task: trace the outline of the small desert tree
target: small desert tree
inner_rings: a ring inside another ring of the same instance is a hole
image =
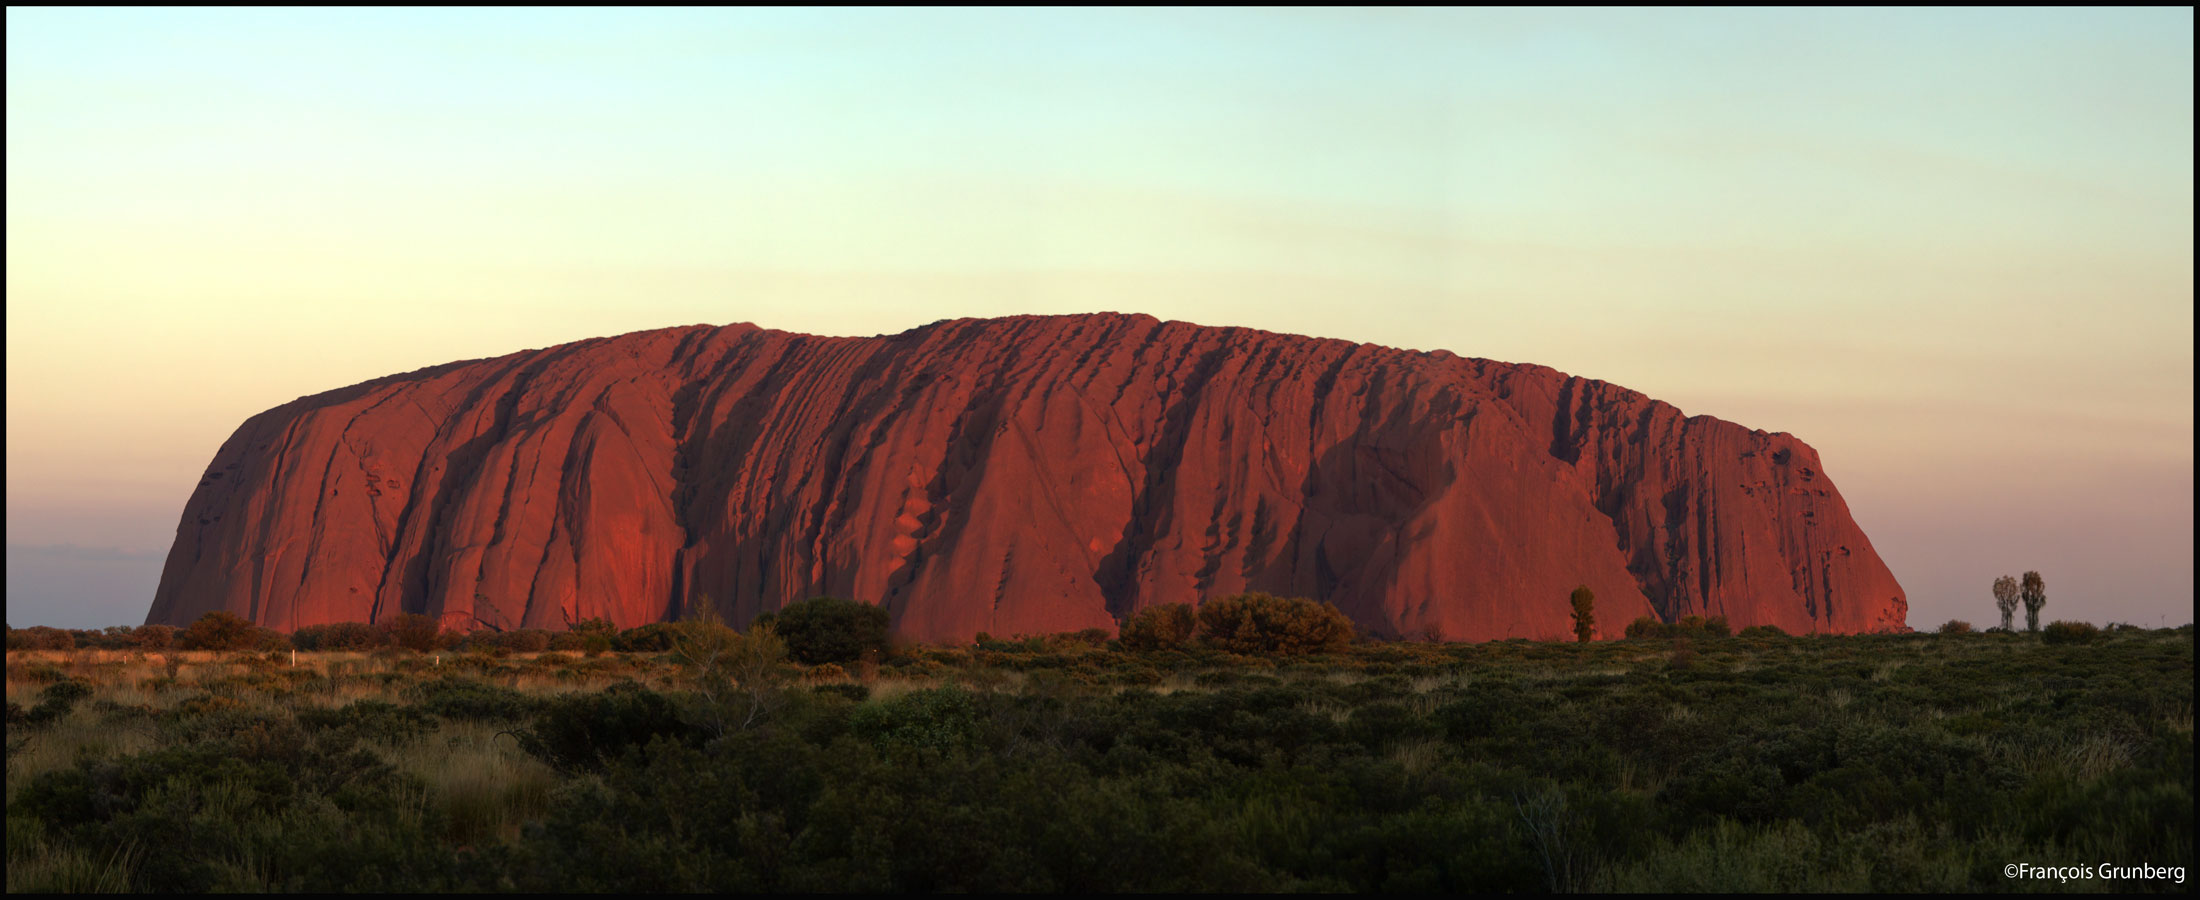
[[[767,621],[742,635],[723,623],[707,600],[688,619],[672,627],[672,660],[686,673],[702,704],[703,723],[721,736],[730,728],[746,729],[768,714],[784,699],[783,686],[787,680],[787,646]]]
[[[1120,638],[1125,648],[1135,651],[1177,649],[1190,639],[1196,624],[1195,612],[1189,604],[1173,603],[1158,605],[1139,611],[1124,622],[1120,632]]]
[[[2004,575],[1993,581],[1992,590],[2001,618],[2001,627],[2004,632],[2013,630],[2013,614],[2019,598],[2019,585],[2014,577]]]
[[[2027,615],[2027,631],[2039,631],[2039,614],[2046,602],[2043,577],[2036,571],[2027,571],[2022,578],[2020,593]]]
[[[139,627],[133,634],[133,639],[139,649],[150,650],[168,650],[173,642],[178,629],[161,623]]]
[[[66,630],[44,626],[34,626],[25,629],[12,631],[9,635],[9,650],[68,650],[75,649],[76,643],[74,636]]]
[[[1594,597],[1593,592],[1584,584],[1573,590],[1570,599],[1572,609],[1573,629],[1578,642],[1591,642],[1594,638],[1594,627],[1595,623],[1593,609]]]
[[[252,623],[228,611],[214,611],[206,614],[186,628],[175,641],[182,650],[239,650],[250,649],[258,639]]]

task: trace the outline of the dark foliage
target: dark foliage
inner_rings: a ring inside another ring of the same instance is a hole
[[[674,649],[679,633],[679,626],[675,623],[652,623],[622,632],[612,639],[612,649],[622,652],[662,652]]]
[[[1570,595],[1571,618],[1577,642],[1585,643],[1595,639],[1594,592],[1584,585],[1576,588]]]
[[[1726,637],[1732,634],[1728,621],[1724,615],[1705,617],[1691,615],[1673,623],[1665,623],[1650,617],[1639,617],[1626,628],[1626,637],[1632,639],[1660,639]],[[1758,630],[1744,629],[1746,636],[1779,636],[1785,633],[1772,626],[1752,626]]]
[[[2022,575],[2020,589],[2020,598],[2026,610],[2026,631],[2039,631],[2039,613],[2047,601],[2043,578],[2038,571],[2027,571]]]
[[[2055,621],[2042,628],[2042,640],[2048,644],[2088,644],[2098,639],[2101,633],[2097,627],[2089,623],[2069,621]]]
[[[550,649],[554,637],[551,632],[539,629],[517,629],[502,632],[484,631],[475,632],[467,636],[466,645],[470,649],[501,651],[508,653],[536,653]]]
[[[619,632],[616,626],[608,619],[597,617],[582,620],[573,624],[567,632],[551,634],[549,649],[561,651],[580,651],[592,656],[612,650]]]
[[[597,770],[657,738],[700,738],[700,732],[684,722],[678,706],[668,697],[627,681],[596,693],[568,694],[544,702],[532,728],[519,734],[522,747],[563,772]]]
[[[19,723],[34,727],[48,724],[68,715],[82,699],[91,695],[92,688],[81,680],[65,679],[54,683],[42,691],[38,702],[27,710],[17,713],[17,707],[11,705],[8,721],[11,725]]]
[[[2192,631],[2117,630],[2065,647],[2043,641],[1896,635],[1721,641],[1704,626],[1669,645],[1619,642],[1357,645],[1315,660],[1233,655],[1205,648],[1114,654],[1075,639],[993,642],[1001,649],[913,649],[896,658],[897,682],[776,685],[769,713],[734,727],[706,723],[737,679],[650,675],[653,656],[513,661],[470,655],[461,675],[397,652],[402,702],[287,703],[300,680],[282,666],[248,662],[154,711],[92,701],[91,712],[156,723],[155,749],[82,761],[10,782],[9,847],[60,847],[111,870],[126,890],[750,892],[963,891],[1387,891],[1424,894],[1509,891],[1970,892],[2011,888],[2000,867],[2009,860],[2149,860],[2181,865],[2193,844]],[[559,773],[515,832],[454,839],[456,814],[384,759],[458,734],[501,730]],[[10,705],[11,747],[87,721],[85,683],[54,666],[10,674],[44,688],[32,710]],[[555,669],[642,676],[604,689],[527,696],[488,675]],[[2105,890],[2182,890],[2170,881],[2087,884]],[[1165,690],[1123,685],[1132,672],[1169,682]]]
[[[419,711],[447,719],[483,721],[510,723],[524,719],[538,707],[538,701],[515,690],[461,677],[446,676],[411,687],[407,692]]]
[[[774,615],[759,618],[755,625],[770,625],[786,643],[788,653],[795,661],[811,665],[854,662],[869,654],[875,658],[885,655],[890,649],[889,638],[890,614],[882,607],[830,597],[818,597],[790,604]]]
[[[357,622],[343,622],[301,628],[292,633],[290,640],[292,646],[301,651],[364,651],[387,645],[388,633],[369,624]]]
[[[309,733],[332,731],[343,735],[346,741],[370,741],[392,746],[422,734],[434,726],[434,717],[422,709],[372,700],[361,700],[339,708],[305,707],[296,712],[296,722]]]
[[[440,840],[434,812],[411,801],[419,789],[369,752],[347,748],[341,741],[310,741],[295,727],[261,727],[257,730],[170,747],[109,761],[86,759],[73,768],[42,774],[22,787],[9,808],[11,837],[22,820],[71,845],[130,848],[127,887],[136,892],[199,892],[248,889],[389,891],[453,889],[458,859]]]
[[[607,636],[612,636],[619,633],[617,626],[609,619],[601,617],[591,617],[571,624],[570,632],[584,635],[599,634]]]

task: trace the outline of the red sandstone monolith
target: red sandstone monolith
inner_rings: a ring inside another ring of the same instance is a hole
[[[553,627],[599,615],[625,627],[675,618],[706,603],[736,624],[800,598],[828,594],[886,606],[904,636],[931,641],[1109,627],[1138,608],[1254,590],[1330,600],[1377,636],[1560,639],[1569,633],[1569,592],[1587,584],[1610,634],[1638,616],[1726,615],[1735,628],[1768,623],[1794,633],[1905,630],[1905,595],[1855,523],[1811,447],[1546,368],[1129,315],[948,320],[888,337],[816,337],[737,325],[642,332],[415,371],[300,399],[249,419],[221,448],[188,502],[147,622],[183,625],[212,610],[229,610],[276,629],[426,612],[454,628]]]

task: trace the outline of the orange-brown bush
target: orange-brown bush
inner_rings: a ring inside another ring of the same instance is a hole
[[[378,624],[390,645],[423,652],[436,649],[441,634],[438,621],[433,617],[407,613],[402,613]]]
[[[1197,609],[1200,642],[1212,648],[1241,654],[1300,654],[1341,650],[1355,637],[1352,622],[1332,605],[1301,598],[1285,598],[1262,593],[1246,593],[1208,600]]]
[[[1174,603],[1154,606],[1138,612],[1125,621],[1121,627],[1120,639],[1125,649],[1137,651],[1176,649],[1189,640],[1197,624],[1197,617],[1189,604]]]

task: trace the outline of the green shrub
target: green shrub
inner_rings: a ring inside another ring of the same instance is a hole
[[[460,677],[447,676],[416,685],[405,691],[420,711],[447,719],[500,722],[516,722],[526,717],[537,705],[533,699],[515,690]]]
[[[626,751],[647,745],[651,740],[662,737],[685,739],[699,737],[682,719],[678,706],[665,696],[627,681],[594,693],[576,693],[556,697],[543,704],[530,729],[519,734],[521,747],[561,771],[599,770]]]
[[[808,665],[854,662],[869,654],[883,657],[889,650],[890,614],[881,607],[830,597],[818,597],[789,604],[776,614],[759,617],[752,627],[771,627],[785,643],[788,653],[794,660]]]
[[[31,776],[9,804],[10,891],[17,891],[18,837],[44,836],[58,847],[88,848],[134,892],[452,890],[456,856],[435,837],[442,832],[439,812],[420,803],[421,787],[370,753],[277,738],[262,728],[112,759],[83,758],[72,767]]]
[[[1782,628],[1767,624],[1744,627],[1739,633],[1739,637],[1752,638],[1788,637],[1788,635]]]
[[[1111,636],[1107,630],[1099,628],[1088,628],[1077,631],[1054,634],[1047,637],[1046,643],[1048,650],[1058,650],[1081,646],[1093,648],[1105,648]]]
[[[43,691],[39,702],[20,715],[11,715],[10,720],[34,726],[46,725],[67,716],[79,701],[92,694],[91,686],[84,681],[71,678],[56,682]]]
[[[1667,663],[1672,670],[1687,671],[1692,670],[1698,660],[1699,655],[1690,639],[1685,633],[1674,639]]]
[[[1639,617],[1628,625],[1625,631],[1626,637],[1630,639],[1645,639],[1670,637],[1674,628],[1652,617]]]
[[[1363,704],[1353,710],[1344,729],[1344,736],[1347,740],[1372,748],[1382,748],[1405,740],[1435,737],[1444,726],[1431,717],[1416,713],[1403,703],[1387,700]]]
[[[1262,593],[1246,593],[1208,600],[1197,609],[1201,644],[1228,652],[1244,654],[1301,654],[1344,650],[1356,634],[1350,620],[1329,603],[1319,603],[1303,598],[1284,598]]]
[[[857,709],[848,724],[853,733],[881,743],[944,750],[965,746],[975,740],[979,729],[978,706],[974,695],[958,687],[951,686],[914,692],[881,702],[867,703]]]
[[[339,708],[300,707],[295,714],[297,724],[309,732],[336,731],[355,741],[364,740],[396,745],[432,730],[436,721],[423,711],[378,700],[363,699]]]
[[[2042,631],[2042,638],[2045,643],[2054,644],[2082,644],[2091,643],[2099,637],[2100,630],[2089,622],[2059,621],[2049,623]]]
[[[571,624],[570,632],[581,634],[600,634],[608,636],[618,635],[619,630],[615,623],[605,617],[591,617]]]
[[[487,631],[478,631],[466,636],[469,646],[492,648],[509,652],[535,653],[550,649],[553,642],[553,633],[540,629],[517,629],[503,632]]]
[[[851,701],[860,703],[868,699],[871,690],[863,684],[842,683],[816,685],[811,688],[812,694],[831,695],[838,695]]]
[[[606,632],[574,630],[552,634],[547,649],[568,652],[582,652],[594,657],[612,649],[612,636]]]
[[[1951,619],[1938,627],[1937,633],[1947,635],[1957,635],[1974,633],[1973,625],[1965,621],[1956,619]]]
[[[1674,633],[1680,635],[1703,637],[1724,637],[1731,636],[1731,630],[1727,618],[1723,614],[1709,617],[1692,615],[1684,617],[1674,625]]]
[[[1151,606],[1134,614],[1122,624],[1120,639],[1125,649],[1136,651],[1171,650],[1180,648],[1190,639],[1197,625],[1196,615],[1190,604],[1173,603]]]

